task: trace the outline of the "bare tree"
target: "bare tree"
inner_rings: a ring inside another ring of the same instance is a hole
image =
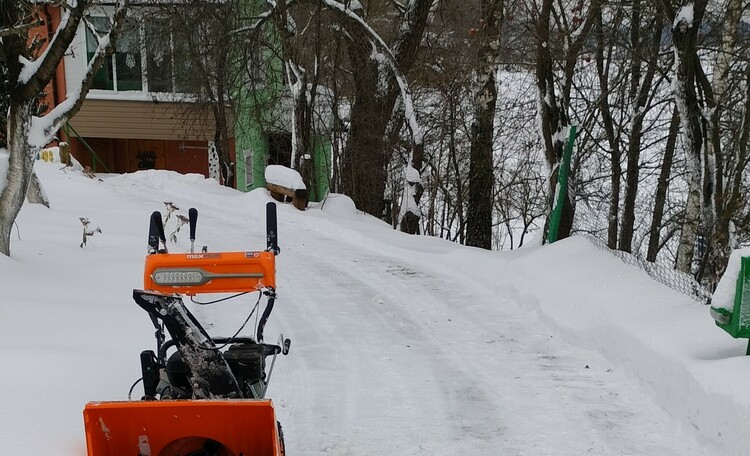
[[[234,186],[234,179],[229,140],[232,135],[233,114],[232,109],[237,88],[245,75],[244,66],[249,56],[243,54],[245,37],[234,33],[240,26],[242,4],[241,0],[230,0],[222,2],[206,2],[202,0],[186,0],[185,2],[157,4],[148,8],[145,21],[148,51],[147,63],[150,84],[170,92],[174,90],[185,94],[185,108],[182,113],[186,122],[204,121],[201,116],[206,108],[213,114],[214,132],[212,140],[218,157],[220,181],[223,185]],[[166,50],[171,48],[174,55],[174,60],[162,58]]]
[[[292,111],[291,120],[292,144],[291,163],[294,168],[299,170],[305,184],[310,188],[314,178],[312,164],[312,135],[314,127],[318,83],[321,76],[318,63],[322,58],[322,7],[320,3],[313,5],[312,11],[305,11],[299,14],[306,22],[305,28],[299,31],[286,0],[281,0],[276,3],[273,13],[280,44],[286,86],[291,98]],[[305,44],[312,41],[312,50]],[[308,63],[311,70],[307,71]]]
[[[675,152],[680,121],[678,112],[674,109],[668,132],[667,141],[661,165],[657,184],[651,221],[648,236],[649,236],[646,259],[651,262],[655,262],[659,251],[662,246],[662,240],[660,236],[664,214],[665,207],[667,202],[667,196],[674,159]]]
[[[566,11],[561,4],[559,11],[554,0],[540,0],[541,4],[534,3],[534,8],[531,12],[535,23],[535,37],[536,43],[535,65],[541,133],[549,173],[548,202],[550,209],[554,202],[557,185],[557,171],[563,157],[563,150],[570,126],[570,115],[569,111],[571,86],[579,53],[583,47],[594,24],[603,0],[592,0],[585,11],[583,2],[577,2],[575,7],[570,11]],[[559,239],[566,237],[571,233],[574,211],[574,207],[571,201],[572,197],[568,191],[568,197],[564,199],[561,219],[558,234]],[[562,49],[552,48],[557,43],[563,43]],[[558,64],[561,72],[555,72]]]
[[[118,32],[125,19],[128,0],[118,1],[110,30],[105,36],[97,36],[98,47],[77,90],[71,91],[68,98],[42,117],[33,116],[33,109],[36,98],[52,78],[88,8],[92,7],[93,1],[87,0],[49,2],[63,8],[62,20],[58,29],[42,53],[37,56],[31,54],[29,30],[33,23],[38,22],[39,8],[46,7],[45,2],[22,0],[3,3],[0,9],[0,30],[2,54],[8,67],[8,83],[11,90],[7,120],[9,163],[7,176],[0,176],[0,182],[4,181],[5,185],[0,196],[0,253],[10,256],[10,236],[12,226],[21,208],[32,178],[34,158],[39,150],[49,142],[63,123],[79,109],[88,91],[94,76],[108,54],[112,52]]]
[[[703,207],[701,213],[701,231],[706,243],[706,251],[701,259],[697,277],[713,287],[722,275],[733,245],[731,223],[742,211],[746,203],[746,194],[742,189],[748,162],[747,140],[750,126],[747,118],[750,110],[748,46],[743,41],[738,40],[743,4],[740,0],[727,0],[719,14],[711,22],[717,24],[718,34],[715,38],[719,44],[713,61],[711,78],[699,72],[696,79],[705,102],[704,119],[706,133],[703,162]]]
[[[476,90],[474,98],[474,119],[471,129],[471,141],[468,206],[467,211],[467,245],[490,249],[492,245],[492,228],[493,216],[492,212],[493,170],[493,139],[495,127],[495,110],[497,99],[497,85],[496,76],[501,45],[501,29],[504,17],[504,0],[481,0],[481,17],[476,35],[479,43]]]
[[[353,199],[357,207],[372,215],[381,216],[383,212],[387,165],[390,159],[390,151],[385,141],[389,128],[393,131],[401,130],[396,126],[390,126],[399,96],[405,104],[403,81],[398,79],[394,70],[406,75],[412,66],[425,29],[432,0],[409,0],[405,5],[395,39],[389,47],[392,52],[392,60],[386,53],[388,52],[359,21],[349,15],[342,23],[347,37],[348,54],[351,66],[354,70],[351,75],[354,87],[351,105],[349,134],[342,159],[342,190]],[[411,167],[417,171],[421,171],[423,157],[421,148],[416,147],[412,154]],[[415,196],[421,195],[420,184],[416,183]],[[404,111],[413,113],[414,107],[406,105]],[[360,9],[356,14],[365,14]],[[413,130],[412,134],[421,134]]]
[[[622,165],[621,131],[616,121],[614,110],[610,102],[611,97],[620,98],[618,91],[609,89],[616,84],[622,85],[619,77],[613,85],[611,70],[618,66],[612,65],[613,48],[610,35],[605,27],[601,11],[596,15],[595,32],[596,44],[595,59],[598,81],[601,93],[598,107],[610,157],[610,180],[611,190],[609,204],[607,239],[607,244],[610,249],[616,249],[618,238]],[[618,23],[622,18],[623,13],[621,9],[616,9],[614,16],[614,23]]]
[[[696,88],[696,74],[703,72],[697,52],[698,31],[706,8],[707,0],[692,1],[675,9],[670,0],[662,0],[661,4],[667,17],[673,22],[672,32],[676,69],[674,84],[674,94],[676,105],[682,122],[684,138],[683,142],[688,160],[688,195],[677,257],[677,269],[686,273],[690,272],[699,225],[702,199],[701,177],[702,167],[702,151],[704,134],[701,115],[701,109]]]
[[[651,102],[654,92],[654,88],[659,86],[653,83],[657,74],[660,53],[661,37],[664,21],[657,11],[651,10],[639,0],[633,0],[630,10],[631,14],[629,48],[632,53],[629,70],[628,104],[630,113],[628,139],[626,151],[627,158],[624,203],[619,243],[619,250],[631,252],[632,248],[636,215],[636,201],[640,176],[640,162],[645,119],[652,107]],[[644,22],[643,16],[650,12]]]

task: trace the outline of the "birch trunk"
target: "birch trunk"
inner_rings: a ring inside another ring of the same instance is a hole
[[[690,15],[682,15],[683,10],[676,12],[672,10],[671,18],[682,18],[678,20],[673,20],[673,48],[676,66],[676,72],[673,82],[673,88],[676,105],[682,122],[687,169],[688,192],[686,206],[683,219],[683,226],[678,248],[676,266],[679,271],[691,273],[696,241],[701,217],[702,193],[702,159],[704,135],[702,121],[701,110],[696,91],[696,77],[700,63],[697,53],[697,32],[700,26],[706,5],[706,0],[701,0],[692,5],[693,9],[692,22],[686,19]],[[665,6],[671,11],[670,1],[664,0]]]
[[[706,148],[704,162],[703,228],[708,243],[706,255],[702,260],[699,279],[704,279],[711,284],[717,283],[726,266],[731,249],[729,232],[731,219],[738,205],[733,204],[734,198],[726,192],[724,178],[724,158],[722,148],[722,132],[721,123],[730,94],[728,94],[729,78],[740,20],[742,4],[741,0],[728,0],[726,4],[726,17],[723,22],[722,41],[714,66],[714,71],[711,83],[705,78],[700,78],[709,108]],[[738,178],[736,175],[728,178]]]

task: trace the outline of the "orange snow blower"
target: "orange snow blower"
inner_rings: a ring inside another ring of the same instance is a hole
[[[127,402],[93,402],[85,405],[84,416],[88,456],[281,456],[285,454],[283,434],[271,401],[265,397],[277,355],[288,354],[291,341],[280,336],[277,344],[263,343],[263,329],[275,303],[275,257],[278,253],[275,203],[267,203],[267,249],[263,251],[235,252],[193,252],[198,211],[189,210],[191,254],[168,254],[161,213],[152,213],[149,234],[149,250],[144,269],[144,290],[133,290],[133,298],[140,307],[147,311],[156,330],[157,351],[147,350],[140,353],[141,377],[131,388]],[[208,293],[237,293],[233,296],[199,304],[211,304],[256,291],[259,298],[242,325],[232,337],[211,337],[183,302],[181,294],[191,296]],[[264,295],[266,305],[253,337],[238,336],[256,311]],[[144,394],[141,401],[130,401],[131,392],[139,382],[143,382]],[[272,357],[267,373],[265,360]],[[172,338],[167,340],[165,329]]]

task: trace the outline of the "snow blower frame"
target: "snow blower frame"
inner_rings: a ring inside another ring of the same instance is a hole
[[[141,401],[87,403],[84,412],[88,456],[281,456],[285,454],[283,437],[271,400],[265,397],[277,355],[288,353],[291,341],[280,336],[277,344],[263,343],[263,330],[275,303],[275,257],[280,252],[277,242],[276,205],[270,201],[266,207],[266,251],[208,252],[205,246],[200,253],[194,252],[197,211],[191,207],[189,214],[191,253],[168,254],[161,213],[153,212],[150,222],[148,248],[144,271],[144,290],[133,290],[134,301],[148,313],[155,328],[156,349],[140,352],[141,377],[132,387],[143,381],[144,394]],[[258,300],[240,329],[232,337],[211,337],[186,306],[180,296],[210,293],[238,293],[217,302],[251,292],[259,292]],[[266,307],[258,322],[255,338],[238,336],[258,307],[262,296],[266,297]],[[266,374],[266,360],[273,358]],[[165,327],[172,339],[166,340]],[[177,350],[168,356],[171,347]]]

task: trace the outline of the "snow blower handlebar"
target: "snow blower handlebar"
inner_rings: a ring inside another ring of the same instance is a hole
[[[279,252],[275,203],[269,202],[266,208],[266,251],[216,252],[194,252],[195,233],[197,221],[197,211],[192,207],[189,211],[191,253],[168,254],[161,215],[157,210],[151,215],[149,235],[149,254],[146,258],[144,270],[144,289],[164,293],[179,293],[190,295],[206,293],[248,292],[265,290],[272,305],[271,299],[275,297],[275,257]],[[159,249],[160,242],[164,245],[164,249]]]
[[[275,257],[271,252],[244,251],[240,252],[215,252],[176,254],[158,254],[146,256],[144,270],[144,289],[168,294],[177,293],[192,295],[203,293],[217,293],[250,292],[275,288]]]
[[[148,252],[149,254],[160,253],[167,253],[166,238],[163,224],[161,214],[159,211],[154,211],[151,215],[150,219],[148,243],[149,247]],[[163,252],[159,248],[160,240],[164,247]]]

